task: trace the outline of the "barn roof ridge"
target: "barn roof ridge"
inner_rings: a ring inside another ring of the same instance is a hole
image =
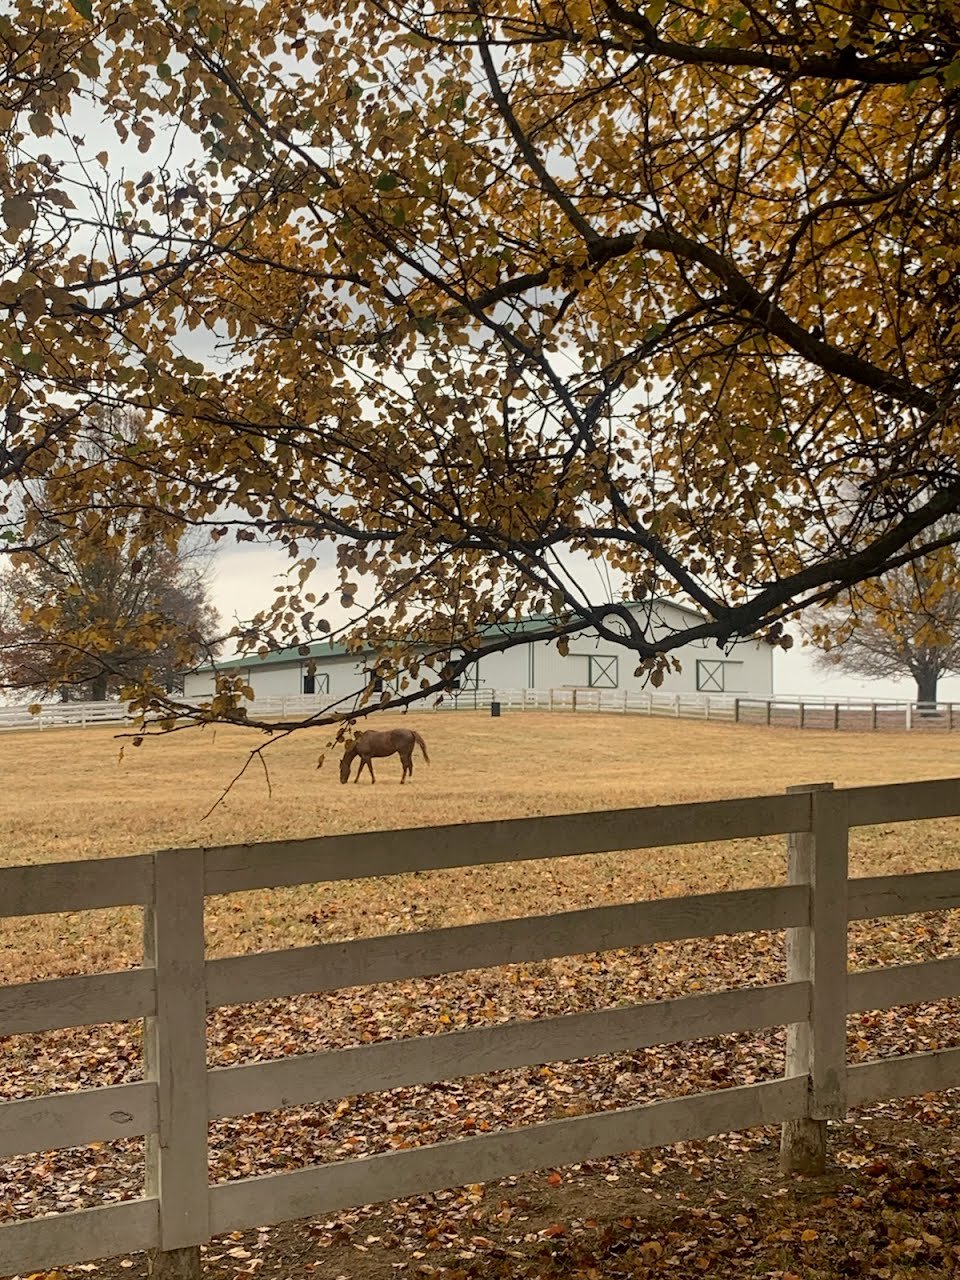
[[[314,640],[273,650],[262,656],[254,651],[208,662],[194,669],[196,672],[234,670],[248,667],[259,669],[264,666],[308,661],[312,658],[351,657],[358,659],[376,651],[369,645],[356,650],[334,640]],[[500,633],[523,633],[556,618],[556,615],[543,613],[489,624],[479,630],[481,634]],[[647,608],[658,605],[667,605],[698,619],[703,617],[697,610],[669,598],[657,598],[652,601],[629,601],[615,602],[632,609]],[[303,647],[311,651],[307,654],[298,652]],[[425,645],[430,642],[425,640],[418,642]],[[584,623],[584,631],[590,624]]]

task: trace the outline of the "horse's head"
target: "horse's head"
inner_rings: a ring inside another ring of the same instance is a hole
[[[347,783],[349,779],[350,768],[354,757],[356,753],[352,746],[347,748],[340,762],[340,783]]]

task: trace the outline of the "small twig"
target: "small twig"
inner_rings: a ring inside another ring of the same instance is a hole
[[[259,757],[262,766],[264,770],[265,778],[268,791],[268,798],[272,800],[272,787],[268,767],[265,759],[263,755],[263,747],[256,749],[256,753]]]
[[[231,780],[220,795],[202,816],[200,822],[204,821],[223,803],[230,792],[243,776],[255,756],[260,755],[265,746],[270,746],[269,742],[251,750],[244,764]],[[261,757],[261,762],[266,766]]]

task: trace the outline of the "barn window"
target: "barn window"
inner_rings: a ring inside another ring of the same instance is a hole
[[[302,691],[304,695],[329,694],[329,674],[312,672],[304,670],[302,680]]]
[[[591,655],[588,658],[588,682],[590,687],[599,688],[618,688],[618,657],[614,655],[607,656]]]
[[[696,667],[696,687],[698,691],[707,692],[725,692],[733,690],[736,679],[740,674],[741,662],[734,662],[712,659],[714,660],[697,660]]]

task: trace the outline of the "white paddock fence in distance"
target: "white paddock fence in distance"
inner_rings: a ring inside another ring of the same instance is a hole
[[[101,702],[0,704],[0,730],[13,729],[35,729],[39,730],[61,727],[85,727],[101,724],[123,724],[130,720],[126,704],[116,701]],[[41,709],[35,712],[30,709],[38,705]]]
[[[863,699],[784,695],[766,698],[727,694],[667,693],[654,690],[625,690],[569,687],[554,690],[473,688],[415,706],[414,711],[490,710],[494,702],[504,711],[536,711],[635,714],[817,729],[852,730],[960,730],[960,705],[949,703],[924,704],[906,701],[871,701]],[[46,703],[34,714],[27,703],[0,707],[0,729],[35,729],[131,722],[125,704],[116,701],[75,703]],[[252,717],[290,721],[330,709],[349,712],[350,700],[332,702],[329,695],[262,696],[246,705]]]
[[[950,703],[920,703],[905,701],[875,701],[850,697],[834,699],[824,696],[781,695],[766,698],[742,695],[689,692],[672,693],[653,690],[623,690],[588,688],[563,688],[550,690],[514,689],[468,689],[451,696],[434,709],[489,709],[495,701],[504,710],[528,710],[628,714],[723,721],[805,728],[865,730],[952,730],[960,727],[960,707]],[[292,706],[282,714],[296,714]],[[270,712],[280,714],[280,707]]]
[[[425,711],[488,710],[496,703],[503,712],[534,711],[626,714],[710,720],[804,728],[867,730],[960,730],[960,706],[951,703],[923,704],[905,701],[871,701],[854,698],[830,699],[825,697],[785,695],[767,698],[696,692],[670,693],[653,690],[630,690],[569,687],[548,690],[484,688],[468,688],[444,697],[443,701],[430,700],[411,709],[418,714]],[[331,706],[338,710],[349,710],[347,702],[332,703],[328,695],[289,695],[258,698],[249,705],[251,715],[287,720],[301,718]]]
[[[0,916],[13,916],[134,905],[145,908],[144,967],[127,971],[40,981],[0,988],[0,1036],[124,1020],[145,1019],[145,1080],[122,1085],[28,1098],[0,1104],[0,1156],[147,1134],[144,1196],[121,1203],[0,1225],[0,1276],[146,1249],[159,1250],[156,1274],[184,1274],[184,1258],[199,1266],[199,1244],[218,1234],[754,1126],[783,1123],[785,1168],[815,1170],[828,1119],[843,1117],[849,1106],[960,1085],[960,1047],[848,1065],[844,1043],[846,1014],[960,994],[960,957],[847,973],[847,921],[959,907],[960,870],[847,880],[848,829],[960,814],[960,779],[851,789],[801,788],[784,795],[151,854],[0,869]],[[527,1065],[565,1060],[783,1025],[789,1028],[784,1078],[280,1173],[208,1184],[207,1127],[210,1120]],[[787,980],[783,983],[410,1038],[213,1069],[206,1062],[206,1013],[219,1006],[681,939],[786,929]],[[204,896],[426,870],[771,835],[788,835],[787,884],[626,904],[206,960]]]

